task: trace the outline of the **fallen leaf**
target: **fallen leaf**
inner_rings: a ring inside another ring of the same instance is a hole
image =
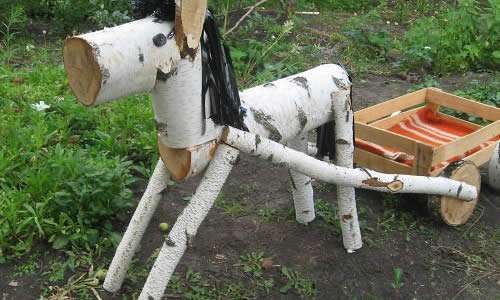
[[[261,263],[262,268],[267,269],[269,269],[273,267],[273,262],[271,258],[264,258]]]
[[[19,286],[19,283],[16,281],[12,281],[7,284],[10,286],[15,287]]]

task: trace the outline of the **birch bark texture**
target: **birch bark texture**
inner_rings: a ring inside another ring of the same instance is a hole
[[[201,51],[197,51],[193,60],[187,59],[183,59],[178,62],[176,67],[164,78],[159,77],[152,92],[155,121],[159,138],[158,142],[162,145],[170,148],[181,149],[202,144],[211,140],[215,140],[220,133],[210,117],[209,104],[210,102],[209,95],[206,95],[205,108],[202,104],[202,72]]]
[[[245,90],[239,94],[243,108],[246,112],[244,122],[249,131],[277,142],[285,142],[302,134],[310,131],[333,119],[334,102],[344,103],[343,98],[350,93],[350,84],[347,73],[342,67],[332,64],[324,64],[304,72]],[[336,97],[331,97],[333,92]]]
[[[335,153],[335,162],[337,166],[348,168],[353,168],[354,153],[353,112],[351,102],[351,95],[350,90],[352,87],[350,81],[348,85],[338,80],[337,84],[341,89],[331,93],[334,119],[335,124],[334,129]],[[357,211],[354,187],[350,186],[338,185],[336,190],[338,207],[338,215],[340,222],[343,239],[343,245],[349,254],[362,247],[362,240]],[[349,93],[341,92],[349,89]]]
[[[289,169],[289,173],[292,197],[294,204],[295,214],[297,222],[306,225],[315,219],[314,194],[312,184],[312,179],[308,176],[291,169]],[[293,149],[307,154],[308,146],[307,132],[305,132],[288,142],[288,146]]]
[[[214,159],[210,163],[195,193],[189,203],[178,218],[165,240],[158,256],[150,272],[139,298],[142,300],[161,299],[169,281],[176,267],[184,253],[194,237],[199,227],[213,205],[233,166],[236,163],[239,151],[227,145],[219,145],[215,153]]]
[[[167,189],[167,184],[169,179],[169,175],[162,161],[159,160],[148,183],[146,190],[141,198],[137,207],[116,251],[106,276],[103,286],[106,291],[115,292],[120,289],[131,261],[135,253],[138,249],[139,245],[162,196],[162,192]]]
[[[478,191],[474,186],[461,182],[441,177],[436,177],[390,174],[382,173],[366,169],[340,167],[314,158],[268,139],[230,127],[225,128],[222,139],[225,143],[253,156],[266,159],[275,165],[289,168],[323,181],[344,186],[394,193],[409,193],[438,195],[454,197],[466,201],[472,201],[478,198]]]
[[[500,143],[497,143],[497,144],[488,164],[488,185],[493,189],[497,191],[500,191]]]

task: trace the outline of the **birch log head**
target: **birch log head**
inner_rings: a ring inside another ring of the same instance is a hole
[[[177,47],[179,47],[181,55],[183,58],[187,56],[194,58],[200,42],[200,38],[202,33],[205,16],[207,8],[207,0],[176,0],[175,30]]]
[[[64,52],[64,64],[70,86],[80,102],[86,105],[98,104],[125,96],[149,91],[155,86],[157,74],[170,74],[180,60],[180,55],[173,37],[173,23],[160,21],[153,17],[148,17],[143,19],[110,28],[65,39]],[[158,43],[158,36],[163,37],[163,43]]]

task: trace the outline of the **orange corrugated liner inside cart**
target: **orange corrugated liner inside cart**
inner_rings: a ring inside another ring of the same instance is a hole
[[[389,128],[388,130],[395,133],[417,140],[434,148],[450,143],[473,132],[473,130],[456,121],[442,118],[432,110],[424,108],[411,115],[397,124]],[[395,161],[411,166],[413,166],[414,156],[400,151],[394,148],[383,146],[356,138],[356,146],[362,149]],[[445,167],[449,164],[464,158],[500,140],[500,134],[489,140],[479,145],[471,145],[471,148],[461,155],[453,157],[436,165],[431,167],[431,171]]]

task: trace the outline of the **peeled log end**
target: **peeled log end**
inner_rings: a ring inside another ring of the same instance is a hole
[[[168,147],[158,139],[158,143],[160,156],[165,166],[170,173],[171,177],[176,181],[182,181],[203,171],[208,165],[208,164],[213,158],[218,144],[215,140],[207,142],[203,144],[191,147],[181,149]]]
[[[88,106],[93,105],[101,88],[102,76],[99,65],[95,58],[95,51],[89,43],[83,39],[76,37],[72,37],[65,40],[63,53],[64,57],[64,65],[69,81],[69,85],[81,103]]]
[[[186,149],[178,149],[170,148],[166,146],[159,142],[159,150],[160,156],[163,162],[170,173],[173,179],[177,181],[181,181],[188,176],[191,164],[191,153]]]
[[[177,6],[176,11],[175,27],[176,41],[177,45],[181,51],[181,56],[184,57],[189,54],[193,59],[196,54],[196,50],[199,44],[200,38],[202,34],[204,23],[207,7],[207,0],[199,1],[181,0],[183,1],[179,1],[180,6]]]
[[[478,201],[478,199],[468,202],[451,197],[441,196],[429,196],[427,204],[430,214],[434,217],[441,220],[451,226],[456,226],[465,224],[472,214]],[[479,194],[481,183],[481,178],[479,170],[474,163],[466,161],[461,161],[450,165],[446,168],[443,171],[439,176],[443,176],[455,180],[464,182],[474,186],[477,188]]]

